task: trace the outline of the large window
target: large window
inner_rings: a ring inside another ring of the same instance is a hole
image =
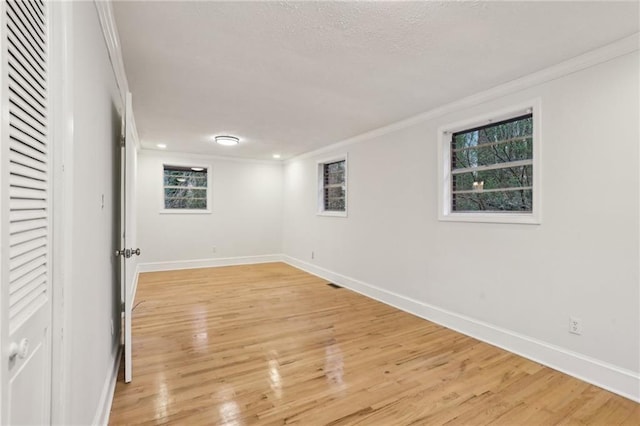
[[[318,163],[319,200],[319,214],[334,216],[346,216],[347,208],[347,160],[345,155],[341,157],[321,162]]]
[[[206,211],[210,208],[209,203],[209,169],[206,167],[163,165],[163,190],[164,210],[187,211]]]
[[[445,147],[445,189],[444,212],[445,219],[474,220],[500,222],[538,222],[536,204],[538,172],[535,166],[538,154],[535,128],[539,117],[531,107],[508,114],[467,125],[457,126],[452,130],[443,132],[441,140]]]

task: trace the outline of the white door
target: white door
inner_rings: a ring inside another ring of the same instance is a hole
[[[0,423],[13,425],[26,424],[50,424],[51,350],[51,182],[52,177],[48,76],[49,50],[49,2],[8,0],[0,5],[1,87],[2,121],[1,125],[0,178],[0,268],[1,272],[0,315],[1,342]]]
[[[132,309],[134,293],[133,282],[135,278],[134,263],[135,256],[141,255],[139,248],[133,248],[135,243],[135,196],[134,192],[135,184],[136,150],[134,138],[136,137],[133,128],[132,97],[128,92],[125,104],[125,120],[121,167],[121,222],[122,248],[117,254],[121,256],[121,279],[124,284],[122,288],[124,303],[124,341],[125,363],[125,382],[129,383],[132,379]]]

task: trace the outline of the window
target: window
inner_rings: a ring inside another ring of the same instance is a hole
[[[163,165],[163,198],[164,202],[163,206],[165,210],[207,212],[210,206],[208,189],[209,187],[209,168],[205,167],[185,166]]]
[[[318,164],[319,200],[319,214],[330,216],[346,216],[347,208],[347,163],[346,156],[320,162]]]
[[[530,107],[507,114],[496,114],[495,118],[472,122],[466,125],[454,126],[452,130],[442,132],[441,140],[444,150],[443,158],[445,171],[444,192],[441,219],[456,220],[500,222],[539,223],[537,200],[539,187],[536,183],[539,179],[537,167],[538,154],[536,129],[539,119],[537,108]]]

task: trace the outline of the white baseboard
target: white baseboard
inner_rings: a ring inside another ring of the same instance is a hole
[[[283,255],[282,260],[290,265],[381,302],[490,344],[501,348],[610,391],[640,403],[640,374],[518,333],[422,302],[328,270],[292,257]]]
[[[278,262],[282,261],[282,254],[274,254],[270,255],[263,255],[225,258],[200,259],[196,260],[139,263],[137,268],[138,272],[136,276],[140,273],[189,269],[193,269],[215,267],[240,265]]]
[[[123,346],[120,345],[114,350],[115,356],[113,360],[111,371],[109,371],[104,383],[99,402],[92,424],[93,425],[108,425],[109,418],[113,400],[118,374],[121,356],[122,354]]]

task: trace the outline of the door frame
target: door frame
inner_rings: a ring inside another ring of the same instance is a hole
[[[53,219],[51,260],[53,265],[52,282],[51,373],[52,379],[51,394],[51,424],[65,424],[67,419],[67,397],[70,393],[69,376],[67,369],[69,342],[68,336],[72,334],[73,325],[70,320],[71,305],[72,301],[70,288],[72,267],[74,258],[72,238],[65,238],[73,228],[73,151],[74,147],[73,106],[74,97],[73,70],[73,19],[71,2],[55,2],[50,9],[51,40],[50,49],[52,58],[50,66],[50,87],[53,104],[52,112],[53,166],[53,188],[52,215]]]
[[[51,41],[50,46],[51,61],[50,66],[50,94],[52,101],[52,135],[53,153],[52,216],[53,220],[51,261],[53,266],[51,288],[52,296],[51,308],[52,315],[51,336],[51,424],[67,424],[71,390],[69,380],[69,337],[73,332],[73,324],[70,317],[72,302],[71,273],[75,259],[72,240],[68,235],[72,232],[74,219],[73,215],[74,137],[74,55],[73,2],[53,2],[50,8]],[[123,105],[125,105],[128,88],[117,31],[110,2],[94,0],[102,28],[105,41]],[[133,125],[136,136],[134,140],[136,151],[140,150],[134,121]]]

